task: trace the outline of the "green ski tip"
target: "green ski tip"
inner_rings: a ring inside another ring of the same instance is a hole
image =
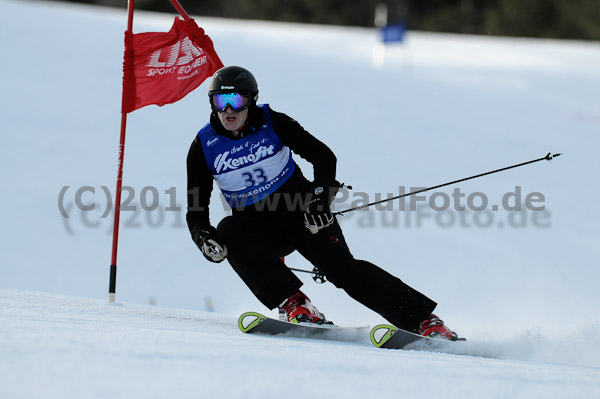
[[[246,333],[250,331],[258,325],[262,323],[267,317],[261,314],[254,312],[248,312],[241,315],[238,320],[238,326],[242,332]]]
[[[391,325],[383,324],[375,326],[371,331],[370,336],[371,341],[373,345],[379,348],[383,346],[398,330],[397,328]]]

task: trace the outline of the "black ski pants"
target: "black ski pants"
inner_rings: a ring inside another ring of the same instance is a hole
[[[302,212],[245,212],[241,211],[225,218],[218,224],[217,231],[218,237],[228,248],[228,260],[233,268],[258,299],[269,309],[274,309],[289,297],[298,291],[303,283],[296,276],[280,259],[296,250],[323,273],[329,281],[359,302],[379,314],[395,326],[414,332],[421,321],[425,320],[435,307],[436,303],[389,273],[369,262],[355,259],[350,252],[337,221],[332,225],[312,235],[304,225]]]

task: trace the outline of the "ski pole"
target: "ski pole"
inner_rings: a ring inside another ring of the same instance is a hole
[[[312,275],[313,280],[317,282],[318,283],[323,283],[327,281],[325,277],[320,271],[319,269],[315,267],[312,271],[301,269],[296,268],[288,267],[290,270],[299,272],[308,273]]]
[[[496,173],[510,169],[545,160],[549,161],[556,157],[562,155],[562,153],[551,154],[549,151],[544,157],[521,163],[486,172],[472,176],[425,188],[382,200],[351,208],[338,212],[334,212],[333,215],[341,215],[345,213],[370,207],[382,203],[418,194],[424,192],[473,179]]]

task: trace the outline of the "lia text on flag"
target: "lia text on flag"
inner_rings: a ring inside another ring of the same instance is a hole
[[[197,87],[223,65],[215,51],[212,41],[205,33],[192,19],[186,21],[176,17],[173,25],[169,32],[148,32],[136,34],[125,32],[125,47],[123,97],[122,112],[128,113],[148,105],[155,104],[160,106],[178,101]]]

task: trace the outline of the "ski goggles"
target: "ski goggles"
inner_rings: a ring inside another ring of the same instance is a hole
[[[249,100],[248,95],[237,93],[216,93],[212,94],[210,99],[212,110],[219,112],[223,112],[226,110],[227,106],[231,107],[233,111],[237,112],[241,111],[245,109],[249,106]]]

